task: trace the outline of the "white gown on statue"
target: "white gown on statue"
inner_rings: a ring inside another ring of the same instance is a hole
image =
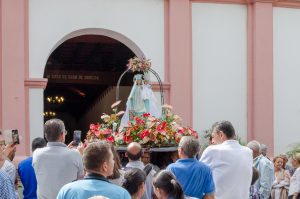
[[[151,113],[149,114],[158,118],[161,117],[161,112],[157,105],[157,101],[153,92],[151,88],[151,85],[147,84],[137,85],[136,82],[135,82],[132,88],[126,104],[126,110],[121,120],[119,131],[123,129],[123,127],[127,127],[130,120],[130,112],[133,111],[135,115],[140,115],[144,113]]]
[[[155,96],[153,92],[150,84],[143,84],[142,97],[145,102],[146,106],[150,106],[145,108],[149,110],[146,112],[149,112],[151,116],[153,116],[157,118],[160,118],[161,116],[161,109],[158,109],[157,101]],[[146,103],[148,102],[149,104]]]

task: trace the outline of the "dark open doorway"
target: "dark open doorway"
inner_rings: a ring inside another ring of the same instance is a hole
[[[109,107],[115,101],[115,87],[120,76],[126,69],[127,61],[135,55],[127,46],[116,40],[105,36],[95,35],[85,35],[70,39],[61,44],[50,56],[47,62],[45,69],[44,77],[48,79],[48,83],[44,93],[44,119],[45,121],[51,118],[57,118],[61,119],[65,122],[66,128],[69,132],[73,132],[76,129],[80,129],[85,134],[89,127],[88,123],[95,123],[99,121],[102,113],[109,111]],[[123,95],[120,95],[122,103],[120,108],[124,110],[127,96],[129,95],[130,90],[125,87],[131,88],[133,75],[129,73],[122,79],[121,85],[123,88]],[[65,141],[68,142],[72,139],[72,133],[69,133]]]

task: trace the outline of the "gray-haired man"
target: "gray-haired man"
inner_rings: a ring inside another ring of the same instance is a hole
[[[259,142],[255,140],[251,141],[246,146],[253,150],[253,166],[258,170],[259,174],[259,178],[256,182],[255,185],[259,191],[260,197],[262,199],[269,199],[271,193],[272,185],[275,179],[274,174],[274,166],[272,162],[266,157],[262,154],[261,153],[261,146]]]
[[[44,126],[45,137],[48,141],[47,146],[43,148],[35,150],[33,154],[33,165],[35,172],[37,180],[37,195],[39,199],[51,199],[56,198],[59,191],[62,186],[66,184],[84,176],[83,164],[81,155],[78,151],[70,149],[64,144],[66,132],[64,122],[58,119],[51,119],[46,122]]]
[[[182,187],[185,195],[192,197],[196,197],[202,199],[202,198],[207,199],[214,199],[215,186],[214,185],[211,169],[207,165],[203,163],[198,161],[195,157],[199,151],[200,145],[198,140],[191,136],[183,136],[180,141],[179,145],[178,150],[179,159],[174,163],[170,164],[167,168],[167,170],[171,171],[176,177],[178,181]]]

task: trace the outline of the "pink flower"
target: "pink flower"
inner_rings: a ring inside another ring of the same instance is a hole
[[[101,133],[98,129],[95,129],[94,132],[95,136],[99,137]]]
[[[90,124],[90,131],[94,133],[94,131],[99,129],[100,127],[100,125],[99,124],[95,125],[96,124]]]

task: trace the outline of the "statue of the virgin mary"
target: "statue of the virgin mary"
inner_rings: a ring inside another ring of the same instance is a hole
[[[161,113],[160,109],[157,108],[157,101],[148,80],[143,74],[136,74],[133,79],[134,83],[134,84],[129,95],[126,105],[126,109],[125,113],[122,118],[120,128],[126,127],[128,125],[128,121],[129,121],[133,120],[134,116],[138,116],[147,113],[158,118],[161,117]]]

